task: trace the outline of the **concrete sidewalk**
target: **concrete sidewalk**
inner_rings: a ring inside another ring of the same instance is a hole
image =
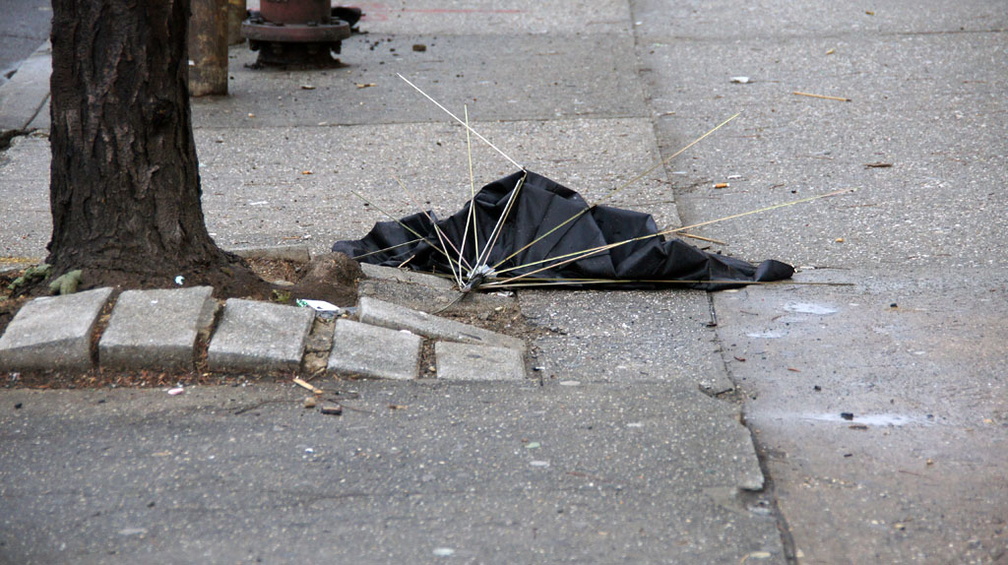
[[[457,210],[469,196],[465,134],[395,76],[399,72],[455,110],[466,104],[475,127],[520,163],[596,200],[742,109],[737,121],[607,202],[653,213],[660,226],[692,224],[845,188],[854,193],[713,224],[696,233],[725,242],[722,251],[751,261],[774,258],[802,266],[794,282],[709,295],[692,291],[520,291],[517,299],[524,316],[541,331],[530,346],[530,378],[489,382],[449,382],[441,379],[316,381],[344,407],[338,418],[302,408],[304,389],[251,379],[241,387],[190,387],[179,397],[148,390],[0,390],[0,562],[389,562],[998,563],[1008,559],[1008,366],[1004,240],[1006,120],[1008,12],[987,2],[901,2],[870,8],[802,2],[674,4],[663,0],[589,1],[577,9],[522,0],[487,5],[426,1],[365,4],[364,34],[345,41],[342,69],[323,71],[251,71],[255,53],[233,47],[230,96],[192,102],[207,225],[223,247],[303,242],[321,254],[334,240],[361,237],[375,221],[414,212],[415,202],[443,213]],[[48,235],[48,141],[40,130],[0,153],[1,256],[15,264],[43,256]],[[478,185],[512,172],[513,166],[483,145],[472,147]]]

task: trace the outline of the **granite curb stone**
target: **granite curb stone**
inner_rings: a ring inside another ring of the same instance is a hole
[[[92,369],[92,335],[99,316],[112,294],[112,289],[107,287],[67,295],[37,298],[24,305],[14,317],[0,338],[0,370],[10,371],[25,370],[65,370],[86,371]]]
[[[132,290],[122,292],[117,300],[107,327],[99,342],[99,364],[104,368],[133,369],[194,370],[196,340],[200,333],[209,334],[217,304],[212,297],[213,287],[201,286],[178,289]]]
[[[358,301],[360,322],[396,329],[405,329],[432,339],[437,339],[481,345],[488,345],[511,348],[524,353],[526,344],[520,339],[433,315],[369,297],[363,296]]]
[[[449,291],[454,288],[454,284],[448,279],[429,274],[422,273],[391,267],[380,266],[361,262],[363,263],[359,263],[364,274],[369,278],[379,280],[390,281],[420,285],[434,289],[444,291]]]
[[[221,319],[209,345],[207,361],[210,371],[264,373],[278,371],[295,371],[299,368],[307,340],[315,314],[315,310],[244,299],[228,299],[225,305]]]
[[[402,331],[366,324],[345,319],[338,319],[335,326],[332,349],[329,358],[327,368],[330,373],[348,373],[364,375],[370,377],[404,380],[417,378],[420,350],[422,343],[422,337],[406,331]]]
[[[526,377],[524,361],[521,352],[512,348],[442,341],[435,343],[435,353],[438,378],[448,380],[482,381],[521,380]]]

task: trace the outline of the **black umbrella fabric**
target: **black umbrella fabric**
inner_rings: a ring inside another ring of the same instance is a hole
[[[462,279],[478,281],[483,288],[549,284],[568,287],[653,288],[672,285],[715,290],[790,278],[795,270],[789,265],[771,259],[756,265],[734,258],[706,252],[678,239],[666,239],[659,233],[651,215],[602,205],[589,206],[578,193],[534,172],[521,171],[484,186],[472,201],[474,221],[470,216],[469,204],[445,220],[438,220],[431,212],[414,214],[396,221],[379,222],[362,240],[336,242],[331,249],[363,262],[392,267],[404,265],[419,271],[453,274],[461,263]]]

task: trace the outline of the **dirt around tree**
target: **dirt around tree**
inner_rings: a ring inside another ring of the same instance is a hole
[[[234,263],[241,268],[220,267],[165,276],[112,270],[83,269],[79,291],[105,287],[114,288],[114,298],[124,290],[212,286],[216,299],[242,298],[292,304],[299,298],[325,300],[343,308],[354,305],[357,299],[357,283],[364,276],[358,264],[343,254],[324,254],[307,263],[253,258],[248,260],[232,255]],[[49,280],[41,280],[16,292],[7,288],[24,270],[0,273],[0,335],[16,313],[29,299],[52,294],[48,287]],[[176,282],[176,276],[182,276],[181,285]]]

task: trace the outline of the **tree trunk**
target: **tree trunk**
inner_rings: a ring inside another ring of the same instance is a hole
[[[234,257],[220,250],[208,234],[204,223],[196,152],[192,133],[187,78],[187,50],[188,0],[53,0],[51,103],[51,174],[50,197],[53,227],[48,260],[56,274],[78,268],[144,275],[177,275],[218,268],[234,261]]]

